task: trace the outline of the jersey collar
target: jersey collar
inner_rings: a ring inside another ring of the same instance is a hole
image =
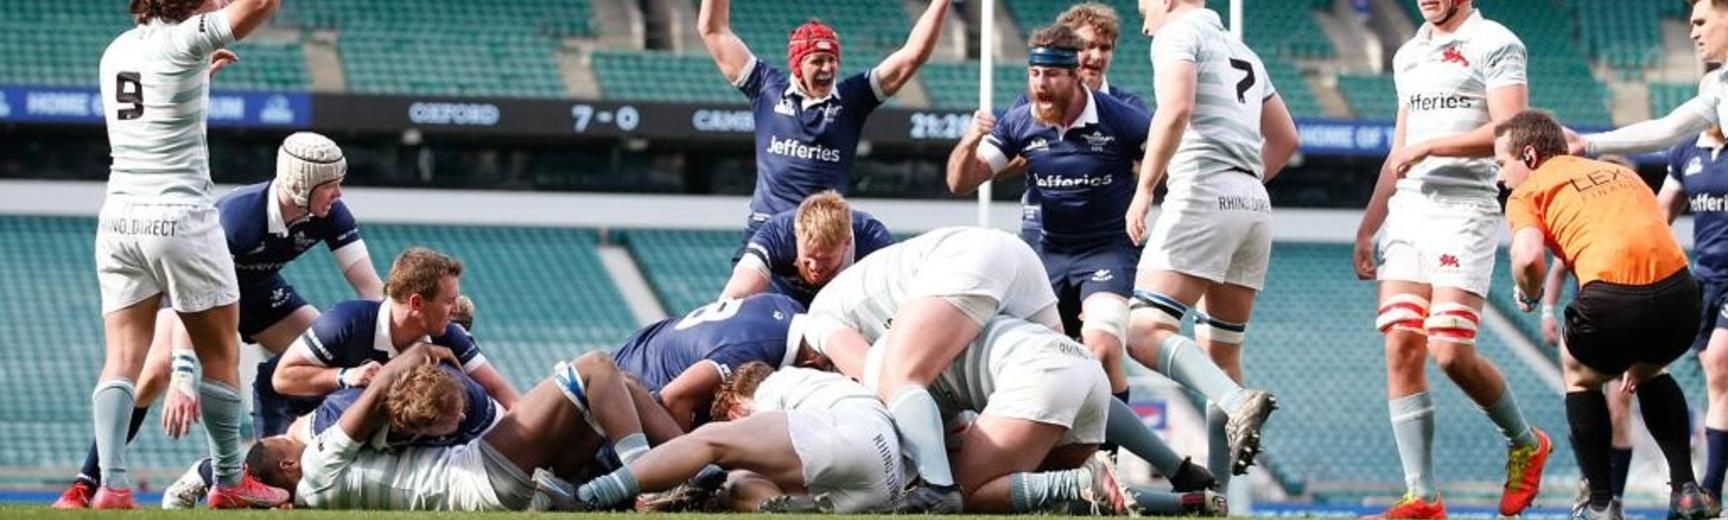
[[[1451,34],[1440,37],[1439,43],[1443,43],[1455,41],[1465,41],[1471,38],[1484,19],[1481,9],[1473,6],[1473,10],[1469,17]],[[1429,23],[1425,23],[1418,29],[1416,38],[1428,43],[1435,43],[1434,26]]]
[[[393,358],[400,352],[393,346],[392,337],[393,320],[391,320],[392,308],[390,300],[387,298],[379,303],[379,309],[374,338],[373,349],[385,353],[387,358]],[[429,336],[422,335],[417,341],[422,342],[430,342]]]
[[[266,204],[266,220],[268,233],[279,236],[287,236],[289,232],[281,211],[280,201],[275,190],[275,185],[273,181],[266,185],[265,194]]]
[[[1099,118],[1097,110],[1096,97],[1099,93],[1087,88],[1082,89],[1087,97],[1085,107],[1079,117],[1071,125],[1059,128],[1055,125],[1048,124],[1041,121],[1034,120],[1037,124],[1053,128],[1057,128],[1061,133],[1078,128],[1082,128],[1088,125],[1099,123]]]
[[[782,94],[783,98],[797,94],[801,101],[801,108],[808,109],[813,106],[833,100],[839,100],[840,97],[837,80],[835,85],[831,87],[827,96],[814,99],[807,95],[800,86],[796,78],[788,75],[787,87]]]
[[[1111,93],[1111,86],[1108,80],[1107,76],[1101,77],[1100,87],[1095,91],[1107,94]]]

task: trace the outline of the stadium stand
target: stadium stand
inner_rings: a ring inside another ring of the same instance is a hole
[[[1392,75],[1358,75],[1344,74],[1337,77],[1337,85],[1341,94],[1346,100],[1355,117],[1366,120],[1395,121],[1399,106],[1399,102]]]
[[[975,61],[957,63],[930,63],[925,65],[919,74],[935,108],[955,110],[970,110],[978,107],[979,75],[979,64]],[[1016,99],[1027,92],[1027,73],[1024,64],[997,64],[994,71],[992,101],[996,111],[1005,110]]]
[[[0,407],[0,466],[67,468],[81,463],[90,433],[88,394],[102,360],[100,315],[91,266],[94,218],[5,216],[0,221],[0,337],[8,337],[7,348],[0,348],[0,395],[6,396]],[[454,255],[466,262],[461,291],[475,299],[479,308],[476,334],[488,358],[522,391],[541,378],[553,363],[590,350],[614,348],[636,328],[631,314],[596,254],[597,233],[589,230],[447,226],[369,225],[362,227],[376,267],[385,274],[395,253],[411,245],[427,245]],[[288,268],[285,275],[309,301],[321,308],[354,296],[324,249],[317,248]],[[201,431],[189,434],[189,440],[170,442],[160,434],[159,419],[153,414],[132,450],[134,466],[145,468],[181,468],[205,452]]]
[[[623,233],[621,240],[635,259],[668,314],[678,315],[714,301],[724,286],[730,274],[731,258],[743,240],[740,232],[727,231],[630,230]]]
[[[734,30],[758,56],[777,66],[784,67],[786,40],[790,31],[808,20],[817,19],[835,28],[842,41],[842,66],[847,70],[861,70],[876,63],[903,44],[912,21],[899,2],[803,2],[776,0],[777,1],[732,2],[730,20]]]
[[[601,92],[609,99],[644,101],[741,103],[746,99],[737,89],[726,83],[710,57],[706,55],[621,51],[596,51],[591,55],[595,74],[600,83]]]
[[[400,93],[479,96],[560,97],[565,91],[554,57],[554,42],[543,36],[495,31],[478,31],[453,36],[448,28],[442,31],[404,31],[397,29],[352,28],[343,31],[339,46],[350,91],[362,93]]]
[[[1666,114],[1697,95],[1699,89],[1695,83],[1671,83],[1653,82],[1649,85],[1651,117],[1659,117]]]
[[[1577,17],[1581,38],[1594,57],[1618,69],[1640,69],[1658,64],[1661,56],[1660,20],[1669,9],[1661,2],[1642,2],[1618,0],[1567,0]]]

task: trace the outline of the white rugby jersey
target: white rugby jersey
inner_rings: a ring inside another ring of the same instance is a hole
[[[365,447],[363,442],[354,441],[339,427],[330,427],[310,442],[301,456],[302,478],[297,487],[294,499],[296,506],[320,509],[422,510],[455,510],[451,493],[453,472],[466,470],[452,467],[457,450],[479,449],[478,441],[458,447],[415,447],[384,451]]]
[[[1150,48],[1156,86],[1158,75],[1166,73],[1177,62],[1192,62],[1195,66],[1197,78],[1193,111],[1180,143],[1167,168],[1168,181],[1174,191],[1205,176],[1236,171],[1264,177],[1264,166],[1261,156],[1263,137],[1260,128],[1263,103],[1277,93],[1258,55],[1224,28],[1217,13],[1206,9],[1195,9],[1180,15],[1158,31]]]
[[[1045,326],[1007,316],[997,316],[986,323],[976,339],[970,343],[927,388],[945,417],[964,411],[983,412],[998,385],[998,375],[1010,367],[1060,367],[1078,363],[1097,365],[1097,361],[1085,346]],[[867,360],[865,381],[875,382],[886,351],[885,340],[879,340],[870,350]]]
[[[1394,58],[1394,77],[1400,105],[1406,112],[1405,146],[1467,133],[1491,121],[1488,104],[1488,93],[1500,88],[1526,84],[1526,50],[1521,41],[1510,31],[1500,24],[1484,18],[1480,10],[1476,11],[1450,35],[1435,35],[1432,24],[1424,24],[1413,38],[1399,49]],[[1490,157],[1471,158],[1430,156],[1415,165],[1396,185],[1400,190],[1459,195],[1497,197],[1496,168]]]
[[[107,194],[151,202],[208,204],[213,202],[206,141],[206,118],[210,54],[234,41],[227,14],[218,11],[194,16],[178,24],[154,20],[124,32],[107,47],[99,64],[99,81],[112,158]]]
[[[888,412],[883,404],[872,391],[861,384],[841,374],[799,367],[789,367],[779,369],[766,378],[757,389],[752,399],[754,411],[829,410],[842,406],[852,406],[879,411],[886,418]]]

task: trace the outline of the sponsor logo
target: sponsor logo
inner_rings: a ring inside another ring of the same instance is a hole
[[[1036,185],[1040,188],[1067,188],[1100,187],[1107,186],[1113,183],[1114,177],[1110,173],[1100,176],[1086,175],[1068,176],[1034,175]]]
[[[1441,60],[1444,63],[1455,63],[1465,67],[1470,67],[1470,62],[1463,54],[1456,43],[1443,49]]]
[[[1702,160],[1698,157],[1693,157],[1688,163],[1683,172],[1683,176],[1690,176],[1698,174],[1702,172]]]
[[[841,154],[840,150],[823,146],[819,144],[807,144],[791,138],[783,138],[771,135],[770,143],[766,150],[767,153],[788,157],[810,160],[817,160],[832,163],[837,163],[841,161]]]
[[[1442,254],[1439,258],[1439,266],[1443,268],[1459,268],[1461,267],[1459,259],[1455,256],[1450,254]]]
[[[269,299],[271,308],[279,308],[288,302],[289,298],[289,294],[286,288],[277,288],[272,291]]]
[[[1476,108],[1478,104],[1477,100],[1463,95],[1430,95],[1414,94],[1409,97],[1406,104],[1413,111],[1421,111],[1451,109],[1463,109]]]
[[[433,102],[417,102],[410,105],[408,115],[411,123],[421,125],[491,126],[497,125],[501,118],[501,112],[497,105],[486,103],[455,103]]]
[[[266,100],[264,108],[259,112],[259,120],[264,123],[273,124],[292,124],[296,116],[287,97],[282,95],[273,95]]]
[[[1704,194],[1700,193],[1689,198],[1689,204],[1691,211],[1695,213],[1713,212],[1728,212],[1728,196]]]
[[[1035,151],[1039,151],[1048,150],[1049,144],[1044,138],[1040,137],[1033,140],[1025,147],[1024,153],[1028,154]]]
[[[1270,211],[1270,203],[1268,199],[1234,196],[1222,196],[1218,198],[1218,209],[1226,211],[1244,211],[1265,212]]]
[[[1096,282],[1103,282],[1113,280],[1113,274],[1110,269],[1098,269],[1092,274],[1091,281]]]
[[[115,218],[104,221],[103,226],[110,232],[122,235],[169,237],[176,235],[177,221],[171,220],[123,218]]]
[[[733,133],[749,133],[755,130],[754,118],[749,110],[728,110],[702,109],[694,112],[692,116],[692,124],[695,129],[702,132]]]

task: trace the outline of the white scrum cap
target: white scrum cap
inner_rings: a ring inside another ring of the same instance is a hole
[[[345,157],[339,146],[327,137],[311,132],[296,132],[285,139],[279,150],[276,171],[276,182],[283,191],[288,194],[293,203],[302,207],[309,206],[312,192],[319,184],[341,179],[348,172]]]

